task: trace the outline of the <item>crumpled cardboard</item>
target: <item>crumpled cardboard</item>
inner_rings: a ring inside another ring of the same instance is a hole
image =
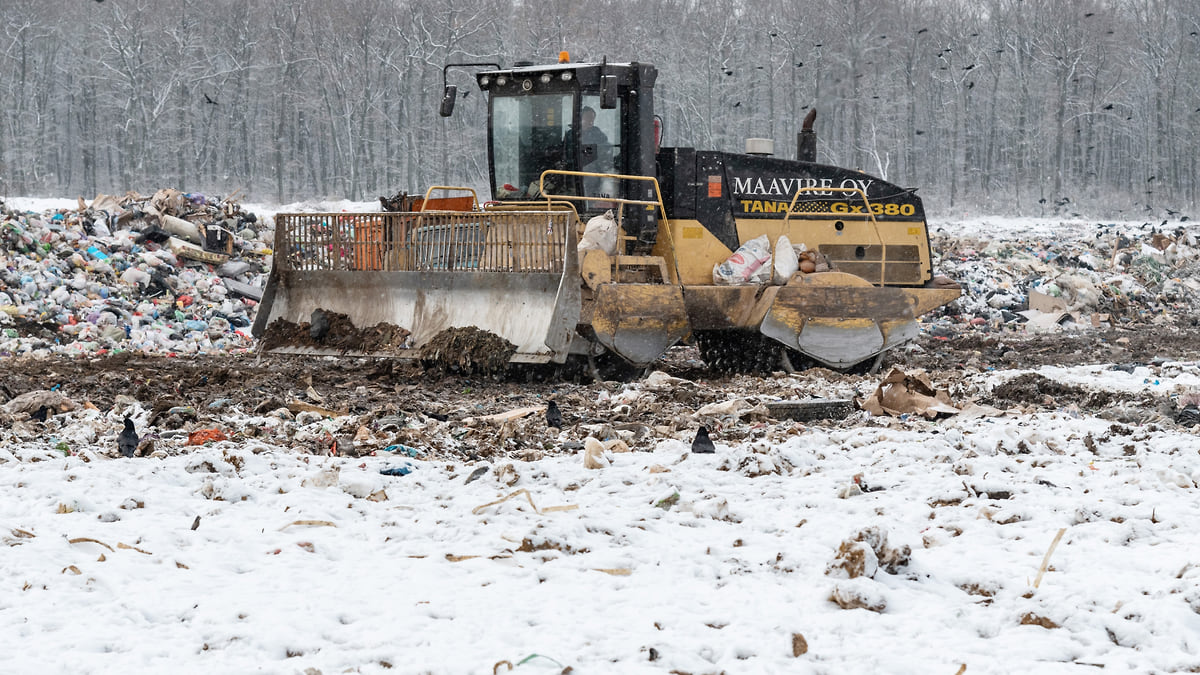
[[[859,402],[860,407],[873,415],[890,415],[917,414],[932,419],[940,414],[951,415],[961,412],[952,402],[947,391],[935,389],[926,375],[920,372],[907,372],[899,368],[893,368],[869,397]]]
[[[78,408],[77,404],[60,391],[54,390],[35,390],[17,396],[0,407],[0,409],[9,414],[32,413],[43,407],[51,409],[56,413],[72,411]]]

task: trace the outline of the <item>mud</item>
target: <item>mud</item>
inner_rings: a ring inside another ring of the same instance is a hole
[[[283,319],[277,319],[268,326],[262,338],[262,348],[268,350],[283,347],[304,347],[335,350],[343,354],[355,352],[374,353],[397,353],[406,347],[410,333],[407,329],[384,322],[365,328],[357,328],[344,313],[324,312],[325,330],[314,331],[311,322],[294,323]]]
[[[551,442],[539,414],[517,420],[498,435],[495,427],[469,425],[469,419],[557,401],[568,433],[583,437],[605,427],[638,431],[633,449],[651,449],[660,434],[649,429],[694,429],[693,413],[704,405],[742,397],[756,404],[766,400],[803,398],[833,389],[865,395],[877,385],[880,375],[840,373],[815,367],[798,374],[721,375],[708,370],[695,347],[673,347],[654,367],[687,381],[654,391],[651,402],[615,407],[606,399],[618,391],[615,383],[533,376],[551,371],[527,367],[496,371],[512,346],[499,344],[495,335],[455,330],[436,340],[435,364],[409,360],[252,354],[171,358],[127,353],[92,359],[4,359],[5,375],[0,381],[0,403],[30,391],[55,389],[81,405],[91,404],[102,411],[123,410],[134,401],[153,411],[153,424],[160,430],[237,426],[235,437],[252,437],[261,432],[244,415],[272,415],[299,402],[353,416],[354,423],[389,433],[389,442],[410,445],[447,458],[528,457],[571,449]],[[940,386],[950,386],[955,402],[973,400],[1000,408],[1057,409],[1075,405],[1082,413],[1103,415],[1120,410],[1118,421],[1134,421],[1163,410],[1164,401],[1145,396],[1090,391],[1032,374],[1021,375],[987,393],[954,388],[971,374],[994,368],[1034,368],[1041,365],[1113,364],[1123,368],[1171,360],[1200,360],[1200,330],[1141,335],[1127,332],[998,339],[968,334],[946,340],[923,337],[913,350],[887,357],[883,367],[925,368]],[[721,441],[732,442],[762,432],[762,425],[735,424],[717,431]],[[863,424],[861,414],[841,419],[815,422],[819,427]],[[310,388],[319,393],[319,400],[306,393]]]
[[[1067,406],[1074,405],[1082,409],[1100,409],[1109,407],[1117,403],[1140,400],[1140,396],[1123,395],[1115,392],[1101,391],[1092,391],[1085,388],[1056,382],[1050,379],[1034,373],[1026,373],[996,387],[988,403],[997,407],[1008,407],[1015,405]]]
[[[965,367],[996,368],[1034,368],[1044,365],[1072,366],[1103,363],[1128,364],[1147,364],[1155,361],[1178,360],[1185,361],[1200,360],[1200,328],[1189,326],[1148,326],[1138,330],[1116,329],[1076,333],[1033,335],[965,332],[948,338],[940,338],[924,335],[918,340],[916,353],[901,351],[887,357],[885,363],[924,368],[933,372]]]
[[[439,373],[481,374],[485,375],[502,374],[507,370],[509,360],[516,351],[516,345],[497,335],[474,327],[444,329],[419,349],[419,357],[428,370]]]
[[[0,402],[30,391],[57,388],[76,401],[90,401],[104,411],[112,407],[118,396],[129,396],[148,403],[171,397],[201,410],[223,398],[249,412],[270,400],[283,401],[300,395],[308,378],[327,396],[326,407],[352,411],[403,404],[414,410],[442,413],[458,408],[470,408],[480,414],[508,408],[505,399],[517,402],[559,391],[599,390],[605,384],[564,382],[553,377],[530,377],[531,368],[511,368],[506,377],[475,377],[478,373],[494,374],[494,367],[506,361],[512,346],[496,336],[479,331],[455,330],[432,342],[426,357],[439,362],[428,368],[411,360],[252,354],[174,358],[123,353],[102,358],[4,359],[5,375],[0,381]],[[893,365],[924,369],[941,382],[964,369],[1033,368],[1044,365],[1116,364],[1122,368],[1170,360],[1200,360],[1200,330],[1156,335],[1122,335],[1129,343],[1114,345],[1114,335],[1038,336],[1020,339],[965,335],[946,340],[923,337],[917,351],[886,357],[882,371]],[[745,387],[760,395],[770,395],[778,379],[771,376],[719,375],[708,370],[694,347],[675,347],[654,368],[699,384],[663,394],[691,407],[727,398]],[[1041,405],[1045,394],[1091,407],[1104,405],[1112,401],[1028,374],[996,389],[995,400]],[[850,375],[815,367],[803,372],[803,376],[837,383],[878,381],[878,375]],[[463,366],[486,366],[470,373]]]

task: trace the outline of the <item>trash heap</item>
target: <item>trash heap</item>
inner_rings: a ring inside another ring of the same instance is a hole
[[[65,354],[96,355],[129,351],[168,355],[244,351],[254,346],[249,329],[271,263],[270,232],[232,198],[221,199],[164,188],[148,198],[132,192],[122,197],[100,195],[89,205],[80,198],[78,208],[43,213],[17,212],[0,204],[0,356]]]
[[[1167,232],[1155,226],[1099,224],[1061,238],[999,239],[987,240],[972,236],[935,238],[932,249],[942,254],[938,270],[963,285],[963,297],[926,318],[932,322],[929,331],[936,337],[946,337],[964,331],[1040,333],[1169,325],[1196,326],[1200,317],[1200,250],[1196,234],[1181,225]]]

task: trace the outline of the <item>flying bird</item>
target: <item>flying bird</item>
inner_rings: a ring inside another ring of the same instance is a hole
[[[548,427],[558,428],[562,428],[562,417],[558,406],[555,401],[551,400],[547,404],[545,415],[546,423]]]
[[[713,443],[710,438],[708,430],[703,424],[698,430],[691,446],[691,452],[699,454],[710,454],[715,453],[715,448]]]
[[[134,424],[131,418],[127,416],[124,419],[124,429],[118,436],[117,441],[118,449],[121,455],[125,457],[133,457],[138,446],[139,438],[135,430]]]
[[[216,101],[210,97],[207,93],[204,93],[203,95],[206,103],[209,104],[216,105],[218,101]]]

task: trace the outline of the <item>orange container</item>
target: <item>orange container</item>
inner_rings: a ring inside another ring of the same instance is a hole
[[[475,200],[473,196],[466,196],[462,197],[453,197],[431,198],[427,200],[421,199],[416,200],[413,206],[413,211],[473,211],[475,204]]]
[[[381,218],[356,218],[354,224],[354,262],[353,269],[360,270],[384,270],[384,224]]]

